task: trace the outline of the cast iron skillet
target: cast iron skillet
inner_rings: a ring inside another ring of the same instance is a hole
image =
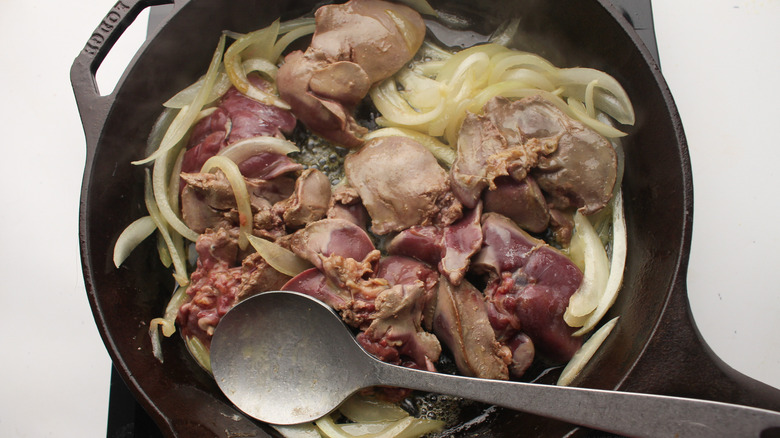
[[[95,84],[94,73],[117,38],[144,8],[171,0],[120,0],[103,20],[73,64],[71,78],[86,136],[87,156],[81,197],[80,220],[81,257],[88,296],[99,330],[118,371],[143,406],[168,436],[266,436],[274,430],[245,417],[228,403],[209,376],[191,360],[178,336],[163,340],[164,365],[153,358],[147,333],[149,320],[162,313],[174,284],[169,271],[161,267],[152,241],[137,249],[119,270],[112,265],[112,249],[118,234],[133,220],[145,214],[142,192],[143,169],[129,163],[144,156],[146,138],[166,99],[204,73],[221,30],[245,32],[265,26],[275,18],[290,19],[310,12],[318,4],[307,0],[174,0],[174,11],[142,47],[111,95],[100,97]],[[657,65],[632,29],[607,0],[554,1],[550,0],[430,0],[436,9],[464,18],[464,26],[486,35],[507,17],[520,16],[527,50],[535,51],[560,66],[586,66],[605,70],[623,83],[636,109],[637,121],[626,140],[626,176],[623,184],[629,240],[629,250],[623,289],[609,316],[621,315],[619,325],[574,384],[582,386],[702,398],[780,410],[780,391],[737,373],[713,355],[696,330],[688,304],[685,281],[692,226],[692,181],[688,152],[681,123],[672,98]],[[521,413],[500,410],[490,413],[485,421],[459,431],[458,436],[487,437],[589,435],[591,431]]]

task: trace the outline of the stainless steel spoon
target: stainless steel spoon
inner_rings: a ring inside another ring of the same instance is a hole
[[[471,378],[415,370],[381,362],[362,349],[337,314],[326,305],[308,296],[291,292],[268,292],[245,300],[228,312],[218,326],[211,343],[211,361],[214,377],[224,394],[240,409],[254,418],[273,424],[293,424],[311,421],[330,413],[352,394],[362,388],[379,385],[402,387],[463,397],[623,435],[655,437],[712,437],[759,436],[765,429],[780,427],[780,413],[766,410],[723,403],[654,395]]]

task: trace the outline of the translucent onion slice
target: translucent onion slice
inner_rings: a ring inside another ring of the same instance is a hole
[[[409,69],[403,69],[396,74],[396,80],[404,89],[401,93],[405,100],[412,106],[422,110],[435,108],[440,100],[444,97],[446,86],[435,80]]]
[[[613,208],[612,255],[609,277],[606,284],[605,289],[599,300],[597,307],[582,323],[582,327],[573,334],[575,336],[581,336],[591,331],[602,318],[615,302],[622,284],[627,254],[627,237],[623,203],[622,192],[618,192],[613,199]]]
[[[144,240],[154,232],[157,228],[153,219],[149,216],[145,216],[136,220],[126,227],[120,235],[116,242],[114,248],[113,257],[114,265],[118,268],[135,248]]]
[[[389,78],[371,89],[370,95],[377,109],[381,112],[384,119],[394,124],[408,126],[417,126],[424,125],[439,117],[445,109],[445,100],[441,99],[435,108],[429,111],[423,112],[418,112],[405,101],[396,88],[396,83],[393,78]]]
[[[447,58],[441,59],[435,59],[430,57],[434,56],[438,56],[438,52],[430,51],[430,55],[420,56],[426,61],[422,62],[412,62],[410,65],[410,69],[417,73],[430,78],[435,77],[444,65]],[[417,53],[422,53],[422,50]]]
[[[564,88],[564,95],[574,97],[581,101],[585,101],[585,95],[588,84],[595,80],[597,84],[594,91],[594,103],[597,108],[606,113],[622,124],[633,125],[635,121],[635,116],[632,104],[627,94],[618,81],[608,74],[600,70],[577,67],[557,70],[553,76],[556,86]]]
[[[507,48],[497,44],[483,44],[465,49],[451,56],[442,67],[436,76],[436,80],[440,82],[447,83],[455,76],[456,71],[460,70],[460,66],[464,60],[477,53],[482,53],[486,55],[490,58],[499,53],[510,51]]]
[[[584,104],[587,111],[587,115],[592,118],[596,118],[596,110],[594,100],[594,92],[595,88],[599,81],[595,79],[588,83],[585,91]]]
[[[358,435],[361,438],[417,438],[426,434],[439,430],[443,427],[443,422],[435,420],[425,419],[420,419],[410,416],[404,418],[390,423],[382,430],[378,432]],[[326,415],[315,422],[315,423],[325,437],[332,438],[355,438],[356,436],[349,433],[344,430],[342,425],[336,424],[330,415]]]
[[[285,109],[290,109],[289,105],[283,101],[279,97],[261,90],[253,85],[248,79],[242,64],[244,58],[261,58],[268,61],[273,54],[273,49],[279,33],[279,20],[265,28],[245,34],[232,43],[225,52],[224,60],[225,70],[232,84],[242,93],[251,98],[268,105],[273,105]]]
[[[627,135],[626,133],[615,128],[590,116],[587,109],[583,103],[576,99],[570,97],[567,101],[570,115],[603,136],[609,138],[618,138]]]
[[[273,62],[278,62],[282,54],[291,43],[301,37],[314,33],[316,27],[312,18],[303,23],[299,26],[287,31],[280,28],[279,33],[287,33],[279,38],[273,47],[273,49],[268,59]]]
[[[239,248],[244,249],[247,247],[248,241],[246,236],[251,234],[253,225],[253,218],[248,190],[243,176],[240,172],[236,163],[224,156],[217,155],[208,159],[202,167],[201,172],[206,173],[218,170],[222,171],[230,184],[236,199],[237,207],[239,214],[239,228],[240,232],[239,241]]]
[[[455,92],[461,96],[455,100],[460,100],[464,95],[464,91],[462,85],[466,83],[466,74],[470,77],[469,85],[473,88],[480,88],[487,83],[489,76],[488,71],[490,63],[490,57],[488,52],[478,51],[468,56],[459,63],[450,77],[445,79],[441,74],[436,77],[438,81],[446,82],[450,87],[449,93]]]
[[[424,133],[404,128],[389,127],[372,131],[364,136],[364,140],[370,140],[375,138],[393,136],[401,136],[410,138],[418,142],[428,149],[437,159],[441,163],[449,168],[457,157],[457,153],[455,149],[439,141],[435,138]]]
[[[154,192],[152,186],[151,175],[147,168],[145,178],[145,182],[144,199],[147,210],[154,221],[157,228],[160,232],[167,246],[173,261],[174,269],[174,277],[179,285],[182,286],[189,284],[189,279],[184,261],[181,254],[177,249],[176,245],[171,237],[167,224],[158,207],[154,197]]]
[[[279,272],[288,276],[293,277],[314,266],[306,260],[299,257],[291,251],[277,244],[253,235],[247,235],[246,237],[250,243],[269,265]]]
[[[517,68],[506,72],[500,76],[500,80],[492,81],[491,79],[491,83],[495,83],[503,81],[515,81],[527,84],[524,88],[535,88],[552,92],[555,88],[552,82],[543,74],[527,68]]]
[[[278,67],[274,64],[264,59],[260,58],[250,58],[242,62],[242,68],[246,74],[253,72],[257,72],[261,73],[271,80],[275,80],[278,72]]]
[[[502,53],[497,54],[491,58],[491,65],[490,82],[493,83],[499,82],[506,73],[515,69],[527,69],[538,72],[545,75],[549,75],[555,72],[557,69],[554,65],[545,59],[535,54],[515,51],[507,51]]]
[[[184,156],[186,152],[186,148],[181,148],[172,166],[169,174],[168,191],[168,198],[171,208],[175,211],[180,211],[179,195],[180,191],[181,179],[180,175],[182,170]]]
[[[300,152],[299,148],[294,143],[287,140],[276,137],[266,136],[258,136],[241,140],[219,151],[217,155],[226,157],[236,163],[240,163],[253,156],[263,153],[274,153],[282,155],[286,155],[293,152]]]
[[[443,134],[448,144],[454,148],[457,148],[457,141],[462,124],[467,115],[467,110],[471,105],[471,99],[464,99],[453,106],[453,110],[450,112],[447,125],[444,130]]]
[[[173,261],[170,253],[167,247],[164,239],[161,233],[158,231],[156,240],[157,246],[158,255],[162,264],[167,268],[171,267]]]
[[[578,327],[576,318],[586,316],[596,308],[601,297],[605,290],[609,274],[609,263],[606,252],[595,230],[587,217],[576,211],[574,218],[575,229],[571,246],[582,245],[585,264],[582,283],[577,291],[570,297],[569,304],[564,314],[564,320],[571,326]]]
[[[212,374],[209,349],[203,344],[201,340],[194,336],[192,337],[185,337],[185,345],[187,349],[192,356],[201,367],[208,372]]]
[[[619,317],[615,317],[603,326],[592,335],[574,355],[562,372],[557,382],[558,386],[568,386],[582,370],[592,357],[610,333],[618,321]]]
[[[203,87],[206,77],[202,76],[199,80],[176,94],[162,105],[168,108],[179,109],[186,105],[190,105],[199,91]],[[227,75],[224,71],[224,67],[220,65],[220,70],[211,91],[205,101],[204,105],[208,105],[223,95],[232,85]]]
[[[294,19],[288,20],[280,23],[278,31],[279,35],[283,35],[302,27],[307,26],[315,25],[315,18],[311,17],[300,17]]]
[[[172,173],[171,170],[176,161],[171,161],[171,155],[179,152],[174,150],[163,154],[154,162],[152,177],[154,195],[157,206],[164,219],[171,227],[175,231],[188,240],[195,242],[199,235],[185,224],[174,209],[173,202],[178,206],[178,190],[173,198],[168,186],[169,177]],[[172,198],[177,200],[172,202]]]
[[[444,112],[440,117],[429,124],[428,132],[430,136],[441,137],[445,137],[450,145],[455,145],[453,139],[457,134],[459,127],[459,121],[461,121],[461,116],[465,116],[465,109],[474,93],[485,84],[485,78],[484,69],[477,71],[469,69],[462,72],[458,72],[447,85],[448,92],[445,95],[445,99]],[[478,60],[486,56],[482,53],[477,53],[466,59],[468,60]],[[478,79],[477,75],[482,75]]]
[[[376,434],[380,433],[393,425],[393,421],[382,421],[384,422],[364,423],[348,423],[338,424],[338,427],[345,433],[357,437],[361,437],[365,435]]]
[[[347,418],[357,423],[373,423],[399,420],[410,415],[401,408],[397,404],[366,397],[358,394],[351,397],[339,407],[339,411]]]
[[[177,145],[189,130],[208,98],[216,81],[220,66],[225,44],[225,36],[221,35],[218,45],[214,53],[210,64],[204,79],[203,85],[198,91],[191,104],[182,108],[177,116],[173,121],[163,137],[159,147],[156,151],[146,158],[132,163],[138,165],[150,162],[158,158]]]
[[[163,336],[168,337],[172,336],[176,330],[175,322],[180,308],[189,298],[186,292],[187,287],[178,287],[167,304],[166,309],[162,317],[153,319],[150,323],[150,336],[154,336],[159,334],[158,326],[161,330]],[[162,361],[161,357],[157,358]]]

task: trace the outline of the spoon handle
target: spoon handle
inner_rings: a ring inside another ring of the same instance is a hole
[[[376,375],[383,384],[458,396],[564,421],[599,430],[630,436],[655,437],[669,437],[676,436],[710,438],[714,437],[759,436],[765,429],[774,428],[774,433],[780,431],[780,413],[767,410],[725,403],[676,397],[615,391],[480,379],[421,371],[377,362]]]

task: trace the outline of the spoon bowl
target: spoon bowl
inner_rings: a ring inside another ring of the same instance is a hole
[[[333,411],[351,395],[360,389],[377,385],[394,386],[458,396],[549,417],[600,430],[631,436],[672,436],[703,437],[760,436],[765,430],[780,431],[780,413],[766,410],[718,402],[654,395],[472,378],[415,370],[381,362],[363,350],[337,314],[324,303],[298,292],[264,292],[245,300],[226,313],[215,331],[211,345],[211,360],[214,377],[221,390],[237,407],[250,416],[272,424],[296,424],[315,420]]]
[[[276,292],[262,294],[240,303],[223,317],[212,339],[211,356],[214,377],[220,388],[233,403],[250,416],[273,424],[294,424],[317,419],[329,413],[354,392],[371,384],[365,380],[371,373],[371,358],[359,345],[335,312],[323,303],[296,292]]]

